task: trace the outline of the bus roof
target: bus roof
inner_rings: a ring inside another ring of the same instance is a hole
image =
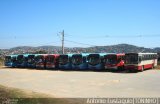
[[[67,56],[72,57],[73,54],[60,54],[60,56]]]
[[[19,55],[7,55],[4,57],[17,57]]]
[[[73,56],[80,55],[84,56],[88,56],[90,54],[88,53],[79,53],[71,55]]]
[[[28,57],[29,54],[21,54],[17,55],[19,56],[23,55],[24,57]]]
[[[27,56],[31,56],[34,55],[35,57],[41,54],[30,54]]]
[[[42,56],[46,57],[48,54],[38,54],[35,56]]]
[[[61,55],[57,54],[49,54],[46,56],[56,56],[57,57]]]
[[[109,55],[113,55],[122,56],[126,54],[124,53],[112,53],[110,54],[106,54]]]
[[[112,53],[92,53],[88,55],[94,55],[95,54],[96,55],[97,54],[101,56],[107,55],[110,54],[114,54]]]
[[[149,54],[156,55],[158,54],[156,53],[138,53],[134,52],[136,53],[124,53],[127,54],[132,54],[145,55]]]

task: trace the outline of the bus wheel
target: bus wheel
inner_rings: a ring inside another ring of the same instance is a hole
[[[124,66],[120,66],[119,65],[118,70],[123,71],[124,70]]]
[[[122,68],[123,71],[124,69],[124,65],[120,68]]]
[[[144,70],[144,66],[142,66],[141,72],[145,71]]]

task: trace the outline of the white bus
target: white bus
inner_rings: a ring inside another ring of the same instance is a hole
[[[125,56],[125,69],[131,71],[143,71],[144,69],[155,68],[153,67],[157,66],[157,57],[158,59],[157,55],[158,57],[157,53],[126,53]]]

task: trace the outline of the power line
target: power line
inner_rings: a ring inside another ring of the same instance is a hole
[[[77,37],[75,38],[79,37],[77,38],[81,38],[85,39],[83,38],[88,39],[102,38],[146,38],[150,37],[148,38],[154,37],[152,38],[159,37],[160,37],[160,34],[146,34],[142,35],[140,34],[138,35],[110,35],[96,36],[81,36],[83,35],[79,36],[75,36],[71,35],[69,37],[73,36],[71,37],[73,38]]]
[[[64,41],[71,42],[77,44],[85,45],[94,47],[95,46],[97,45],[94,45],[83,43],[73,41],[67,40]]]
[[[36,42],[38,43],[34,43],[40,46],[45,45],[56,43],[59,43],[61,41],[56,41],[54,42],[42,43]]]
[[[150,37],[160,37],[160,34],[148,34],[144,35],[133,35],[127,36],[129,35],[124,35],[114,36],[116,35],[112,36],[108,35],[104,36],[100,36],[94,37],[96,36],[88,37],[89,38],[83,37],[82,36],[77,38],[81,38],[91,39],[96,38],[137,38]],[[94,47],[98,45],[93,45],[79,42],[68,40],[65,39],[65,41],[77,44],[85,45]],[[70,36],[71,36],[71,35],[70,34]],[[74,36],[73,35],[73,37],[74,37]]]

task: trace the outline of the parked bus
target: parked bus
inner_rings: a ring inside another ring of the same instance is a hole
[[[108,54],[106,53],[92,53],[91,55],[90,53],[87,59],[88,59],[88,69],[99,70],[104,69],[104,65],[103,58],[104,60],[104,55]]]
[[[46,67],[46,58],[47,54],[38,54],[35,58],[36,68],[38,68],[45,69]]]
[[[158,56],[157,58],[157,53],[126,53],[125,56],[125,69],[127,70],[142,71],[145,69],[154,68],[156,65],[157,67],[157,60]]]
[[[5,57],[5,66],[10,67],[16,67],[17,65],[17,55],[8,55],[6,56]]]
[[[21,67],[26,68],[27,67],[28,57],[29,54],[20,54],[22,55],[18,55],[17,58],[17,67]]]
[[[87,53],[84,53],[80,54],[73,54],[72,57],[72,69],[80,69],[81,70],[89,68],[88,67],[88,65],[87,58],[89,54]]]
[[[59,57],[59,68],[62,69],[72,69],[72,61],[71,63],[72,59],[72,54],[61,54]]]
[[[123,70],[124,68],[124,62],[125,54],[118,54],[114,53],[116,54],[108,54],[104,56],[105,69],[119,70]]]
[[[59,54],[50,54],[46,56],[46,68],[49,69],[58,68],[59,65],[58,64]]]
[[[35,57],[39,55],[37,54],[31,54],[27,56],[29,57],[28,58],[27,67],[30,68],[36,68],[36,64]]]

